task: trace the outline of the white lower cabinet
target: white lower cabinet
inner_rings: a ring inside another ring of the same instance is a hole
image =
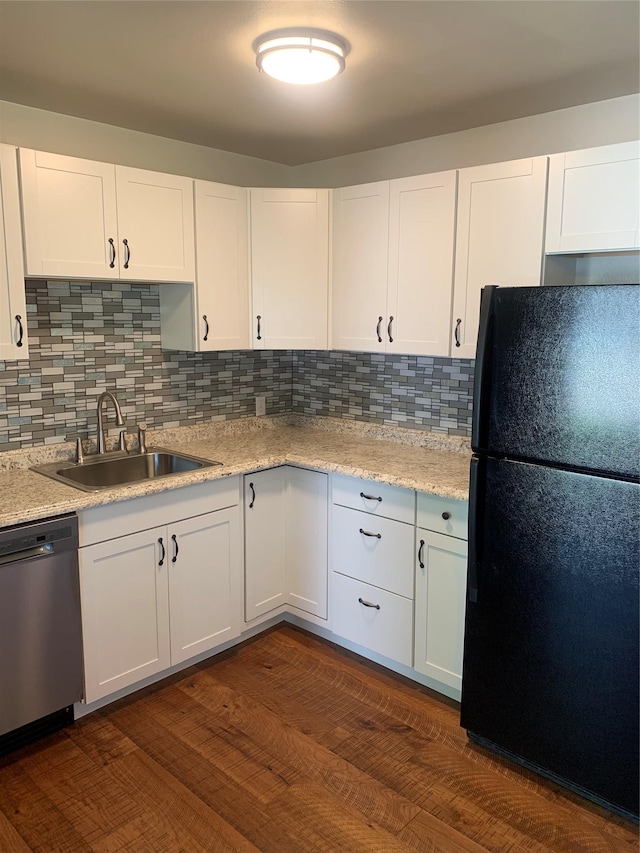
[[[413,661],[413,632],[415,492],[340,475],[334,475],[332,486],[332,586],[331,607],[332,629],[334,633],[364,648],[410,667]]]
[[[466,536],[467,502],[453,501],[430,495],[418,494],[417,506],[418,522],[416,534],[415,635],[414,670],[457,692],[461,690],[467,567],[467,541],[456,536]],[[446,535],[442,532],[434,532],[438,530],[454,530],[456,535]]]
[[[323,619],[327,618],[328,529],[328,476],[321,472],[289,466],[283,466],[244,476],[245,523],[245,618],[247,622],[268,613],[285,604],[303,612]]]
[[[412,640],[413,600],[334,572],[333,578],[332,613],[332,623],[334,633],[361,646],[407,666],[412,665]]]
[[[169,506],[166,493],[80,513],[81,546],[79,550],[85,674],[85,700],[88,704],[216,647],[241,634],[241,544],[237,481],[234,489],[225,484],[222,489],[195,487],[175,491],[175,505]],[[119,525],[124,532],[133,525],[179,517],[181,492],[188,512],[209,508],[215,510],[113,538],[108,538]],[[235,490],[235,505],[215,509],[216,505],[233,503]]]

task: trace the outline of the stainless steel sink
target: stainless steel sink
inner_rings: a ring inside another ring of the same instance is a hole
[[[113,452],[97,458],[88,457],[83,463],[65,462],[48,463],[30,469],[85,491],[92,491],[164,477],[219,465],[223,463],[208,460],[155,447],[144,453],[135,453],[128,455],[122,452]]]

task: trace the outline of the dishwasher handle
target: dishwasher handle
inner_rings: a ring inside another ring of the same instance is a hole
[[[25,560],[36,558],[42,556],[48,556],[54,553],[54,547],[53,543],[45,543],[47,544],[26,549],[18,552],[0,556],[0,566]]]

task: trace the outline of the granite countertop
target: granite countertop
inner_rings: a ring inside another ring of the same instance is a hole
[[[271,418],[252,418],[198,425],[169,430],[148,431],[147,447],[161,447],[221,462],[220,466],[144,482],[87,493],[29,470],[30,465],[73,458],[73,447],[68,443],[21,451],[0,452],[0,527],[43,518],[207,481],[290,463],[330,472],[335,472],[456,499],[467,499],[470,451],[468,440],[414,430],[300,416],[283,416]]]

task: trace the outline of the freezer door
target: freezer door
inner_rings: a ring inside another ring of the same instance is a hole
[[[484,288],[475,374],[472,446],[475,451],[631,478],[640,477],[640,286],[634,285],[515,288]]]
[[[638,813],[639,662],[638,569],[640,562],[640,485],[523,463],[490,459],[474,460],[472,477],[469,584],[466,610],[461,725],[475,735],[627,812]]]

